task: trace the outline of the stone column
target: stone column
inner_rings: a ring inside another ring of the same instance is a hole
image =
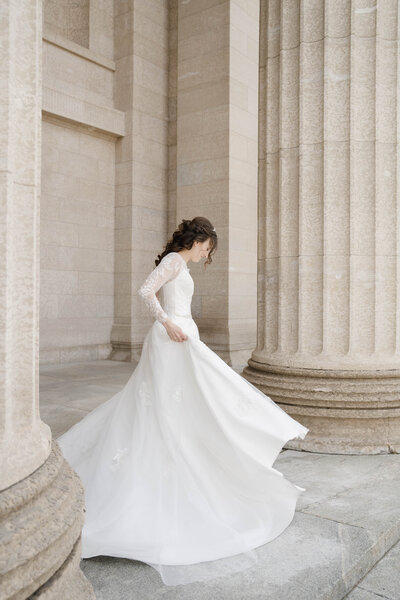
[[[289,443],[286,447],[333,453],[384,453],[400,451],[400,302],[399,257],[400,239],[398,130],[398,1],[390,0],[374,5],[346,0],[313,1],[261,0],[259,188],[259,290],[257,346],[243,374],[311,430],[304,440]]]
[[[0,90],[1,122],[0,131],[0,443],[0,553],[2,598],[24,598],[46,587],[47,597],[62,598],[66,583],[71,594],[79,590],[81,599],[94,597],[91,587],[79,569],[80,547],[80,533],[83,520],[83,490],[77,477],[63,459],[57,444],[52,445],[50,428],[40,420],[38,391],[39,283],[40,165],[42,0],[11,0],[0,4],[1,81]]]
[[[240,0],[211,3],[205,0],[194,2],[179,2],[177,20],[177,82],[176,183],[176,222],[197,216],[207,216],[213,223],[219,236],[219,247],[213,263],[205,272],[201,264],[190,266],[197,284],[191,310],[201,332],[201,337],[230,364],[243,365],[255,344],[256,330],[257,209],[257,156],[259,17],[259,2]]]
[[[155,266],[154,260],[166,242],[167,230],[168,118],[168,5],[154,0],[128,0],[114,3],[115,57],[116,68],[115,79],[115,107],[125,113],[126,135],[116,141],[115,234],[115,312],[111,338],[113,348],[111,359],[133,361],[139,360],[143,339],[153,321],[137,292],[138,287]]]

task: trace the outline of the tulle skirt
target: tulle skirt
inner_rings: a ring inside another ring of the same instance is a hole
[[[284,444],[294,437],[304,438],[309,430],[291,417],[269,398],[237,373],[200,340],[197,326],[193,319],[170,315],[189,337],[180,343],[171,340],[162,324],[155,320],[145,338],[140,360],[123,389],[91,412],[57,439],[64,456],[81,478],[85,491],[86,516],[82,534],[82,559],[100,555],[129,558],[144,562],[156,569],[167,586],[210,579],[252,567],[258,560],[254,549],[278,537],[293,519],[297,498],[305,489],[289,481],[272,466]]]

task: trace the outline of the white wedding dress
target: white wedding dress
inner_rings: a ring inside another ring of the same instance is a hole
[[[200,340],[197,326],[191,315],[191,302],[194,285],[185,260],[178,252],[169,252],[138,289],[155,320],[144,340],[140,361],[123,389],[91,412],[57,439],[64,456],[81,478],[85,491],[86,516],[82,534],[82,558],[104,555],[134,559],[149,564],[159,572],[164,583],[170,585],[204,580],[250,568],[258,559],[254,549],[278,537],[293,519],[297,498],[306,489],[290,482],[272,466],[284,444],[292,438],[304,438],[309,430],[291,417],[268,397],[237,373]],[[189,336],[185,342],[175,342],[170,339],[162,323],[168,317]],[[155,294],[161,288],[160,303]]]

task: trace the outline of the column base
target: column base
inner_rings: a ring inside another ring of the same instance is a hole
[[[314,452],[342,454],[379,454],[400,453],[400,370],[370,372],[364,371],[330,371],[284,368],[258,363],[250,359],[241,375],[267,395],[291,416],[310,430],[304,440],[296,439],[288,442],[284,448]]]
[[[143,343],[119,342],[112,342],[112,349],[108,359],[111,360],[134,363],[139,362],[143,346]]]
[[[76,597],[82,600],[95,599],[93,588],[82,572],[79,567],[81,553],[81,532],[84,521],[84,492],[80,479],[64,458],[57,443],[53,440],[51,453],[48,459],[28,477],[0,492],[0,525],[3,532],[0,543],[1,561],[2,598],[17,600],[29,597],[50,600]]]

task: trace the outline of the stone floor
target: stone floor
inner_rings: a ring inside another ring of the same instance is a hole
[[[400,541],[395,546],[390,549],[386,554],[357,585],[350,594],[346,596],[346,600],[400,600]]]
[[[289,479],[307,489],[299,498],[293,522],[278,538],[256,550],[259,560],[256,566],[234,576],[216,579],[207,583],[173,587],[165,586],[155,570],[141,562],[102,556],[81,561],[81,567],[94,587],[97,600],[203,599],[226,600],[337,600],[345,598],[349,600],[400,600],[399,572],[400,564],[400,469],[400,455],[334,455],[283,450],[273,465]],[[99,404],[113,395],[124,386],[135,366],[129,363],[110,361],[88,362],[41,366],[40,397],[41,417],[52,428],[53,436],[57,437]]]

